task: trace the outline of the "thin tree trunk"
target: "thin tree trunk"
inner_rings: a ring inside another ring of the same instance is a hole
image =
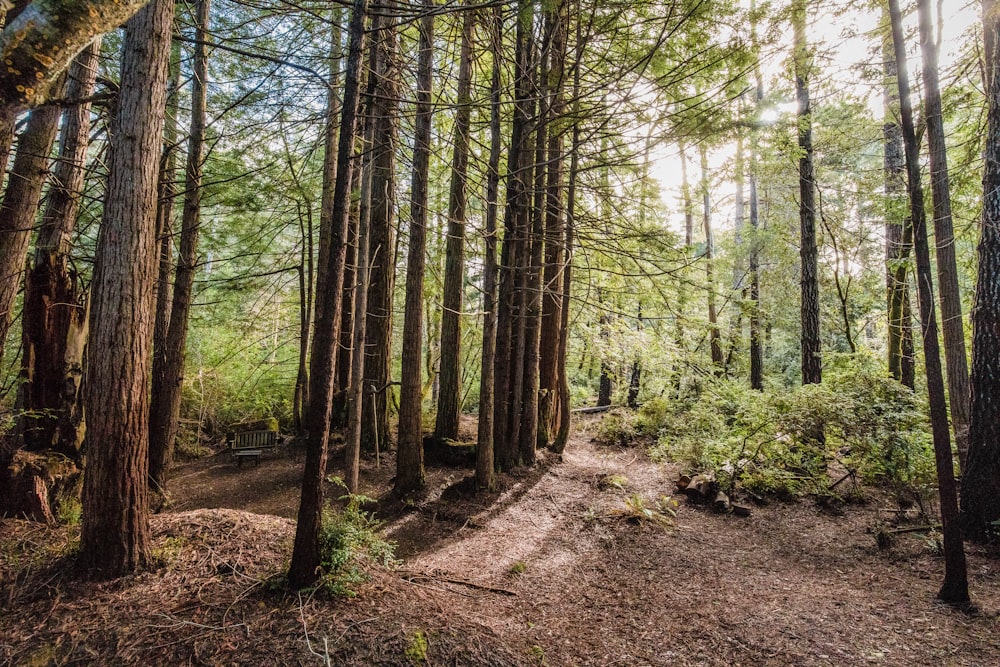
[[[192,102],[185,181],[185,186],[180,245],[173,290],[170,319],[165,352],[165,362],[161,386],[154,388],[150,410],[149,476],[154,493],[165,494],[166,474],[172,464],[179,420],[184,374],[187,335],[197,258],[197,248],[201,209],[207,97],[208,56],[207,52],[210,0],[197,0],[195,7],[197,13],[191,96]]]
[[[968,461],[962,477],[962,516],[966,537],[979,541],[1000,541],[1000,329],[996,326],[1000,319],[1000,80],[995,76],[989,76],[990,86],[987,94],[989,131],[985,157],[983,215],[978,250],[977,286],[972,314],[973,324],[970,425]],[[984,2],[984,32],[990,44],[994,44],[1000,31],[1000,15],[986,10]],[[987,70],[994,73],[999,66],[996,48],[987,48]]]
[[[83,512],[79,558],[83,569],[96,577],[116,577],[145,566],[150,558],[148,459],[149,376],[151,371],[152,299],[156,270],[156,208],[160,154],[162,146],[173,11],[173,0],[154,0],[126,24],[122,54],[121,83],[113,127],[105,210],[99,234],[92,293],[91,322],[85,392],[87,465],[82,496]]]
[[[367,9],[367,0],[355,0],[349,25],[349,44],[338,146],[338,168],[334,185],[328,244],[325,252],[326,266],[320,265],[320,275],[325,277],[317,289],[315,330],[310,359],[310,384],[306,457],[293,553],[288,575],[289,585],[296,589],[311,585],[316,579],[320,561],[319,540],[323,503],[323,483],[325,479],[335,366],[335,347],[338,339],[342,296],[351,175],[350,161],[356,132],[360,74],[365,32],[364,25]]]
[[[700,186],[703,204],[703,228],[705,235],[705,247],[704,258],[706,262],[706,281],[710,350],[712,364],[717,375],[723,371],[724,361],[723,351],[718,322],[714,273],[714,238],[711,221],[711,209],[707,152],[706,146],[703,142],[700,146],[701,180]]]
[[[51,152],[58,126],[61,110],[55,107],[44,107],[31,112],[24,130],[20,136],[11,174],[0,207],[0,362],[3,356],[4,345],[12,324],[16,298],[24,280],[27,253],[30,237],[37,218],[42,188],[48,171]]]
[[[547,155],[546,210],[542,313],[539,369],[539,417],[538,444],[546,447],[553,437],[553,428],[557,426],[559,399],[559,342],[562,334],[561,329],[562,292],[561,277],[565,260],[565,218],[563,208],[563,131],[558,125],[565,113],[566,104],[563,95],[567,41],[568,3],[561,1],[550,10],[552,29],[547,89],[551,98],[549,109],[549,133]]]
[[[476,472],[476,484],[479,489],[492,490],[495,485],[494,462],[494,365],[496,354],[497,304],[496,284],[497,216],[500,178],[499,171],[501,148],[501,79],[499,54],[501,50],[503,19],[502,8],[498,3],[494,6],[490,22],[490,35],[493,58],[490,94],[490,150],[488,163],[484,241],[484,307],[483,342],[481,360],[480,395]]]
[[[908,278],[908,263],[912,245],[912,225],[906,209],[905,194],[905,160],[901,129],[894,117],[898,113],[899,99],[896,63],[890,36],[883,41],[883,103],[884,113],[883,134],[886,213],[885,233],[886,239],[886,271],[888,332],[887,341],[888,365],[891,376],[913,390],[915,386],[915,360],[911,322],[910,289]]]
[[[967,441],[969,417],[969,376],[958,274],[955,253],[955,238],[953,229],[947,156],[938,75],[938,58],[929,0],[917,0],[920,38],[923,61],[923,78],[925,98],[924,113],[927,128],[934,220],[935,253],[944,345],[950,413],[961,467],[965,467],[968,446]]]
[[[429,168],[432,115],[431,98],[433,67],[433,0],[424,0],[423,7],[424,13],[420,20],[420,34],[417,73],[417,93],[408,250],[403,331],[397,466],[395,489],[399,495],[406,495],[423,489],[425,482],[423,461],[421,369],[423,288],[425,264]]]
[[[958,506],[948,425],[948,419],[943,376],[941,367],[930,255],[927,238],[926,223],[918,153],[909,96],[908,78],[905,66],[906,54],[898,0],[889,0],[892,34],[897,65],[904,64],[898,70],[898,84],[900,93],[901,121],[906,159],[908,188],[916,259],[918,297],[933,438],[939,490],[941,519],[944,542],[945,578],[937,598],[951,605],[962,607],[970,604],[968,589],[966,560],[958,519]]]
[[[750,385],[753,390],[763,391],[764,373],[763,365],[764,359],[761,329],[760,290],[760,277],[759,264],[760,242],[759,233],[760,229],[757,181],[757,157],[758,151],[757,130],[752,130],[751,163],[749,177],[749,220],[752,231],[752,238],[749,259],[750,285]],[[763,84],[760,69],[760,56],[755,54],[754,68],[755,86],[755,112],[760,113],[763,96]],[[751,26],[753,48],[756,52],[758,48],[756,21]],[[751,0],[751,14],[756,12],[756,3]]]
[[[818,254],[816,232],[815,186],[813,160],[812,128],[809,83],[812,61],[806,40],[806,10],[808,0],[795,0],[792,11],[794,38],[795,84],[798,103],[798,144],[800,153],[799,164],[801,296],[801,376],[802,384],[820,383],[822,378],[822,354],[820,332],[818,268]]]
[[[369,229],[369,284],[367,305],[365,378],[370,394],[365,393],[361,447],[366,451],[388,450],[390,440],[388,415],[389,401],[392,393],[389,388],[393,318],[393,297],[398,239],[395,228],[395,165],[399,88],[399,65],[397,61],[397,27],[389,17],[377,17],[372,21],[380,26],[378,31],[373,30],[374,82],[372,108],[376,124],[373,147],[371,215]]]
[[[466,8],[463,18],[457,90],[457,106],[454,130],[454,141],[448,211],[448,230],[446,246],[446,260],[442,298],[440,384],[436,418],[435,435],[439,438],[457,439],[461,406],[461,317],[465,277],[464,254],[466,214],[466,185],[468,174],[469,136],[471,120],[470,87],[472,75],[472,54],[475,25],[475,11]]]

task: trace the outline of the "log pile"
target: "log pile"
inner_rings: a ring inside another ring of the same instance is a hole
[[[748,517],[751,513],[750,507],[732,502],[730,495],[723,491],[713,475],[709,473],[705,473],[692,476],[682,475],[676,480],[677,491],[683,493],[690,503],[709,506],[717,513],[731,513],[737,516]]]

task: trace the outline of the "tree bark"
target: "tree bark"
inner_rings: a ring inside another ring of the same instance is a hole
[[[200,222],[205,135],[207,116],[208,52],[210,0],[196,0],[196,23],[191,95],[192,105],[189,131],[180,245],[175,274],[168,331],[164,353],[164,367],[160,386],[153,388],[150,412],[150,444],[149,477],[154,493],[165,494],[167,470],[172,466],[181,406],[189,318],[197,260],[197,247]]]
[[[484,240],[484,306],[483,339],[481,359],[480,393],[476,471],[476,484],[478,489],[491,490],[495,487],[494,458],[494,365],[496,353],[497,301],[496,279],[497,275],[497,216],[500,178],[499,169],[501,154],[501,67],[499,55],[501,49],[503,20],[502,7],[496,4],[489,19],[491,45],[493,58],[490,93],[490,150],[488,162]]]
[[[423,291],[425,263],[430,148],[432,115],[431,96],[432,91],[434,22],[433,0],[424,0],[419,29],[420,34],[417,73],[417,94],[410,211],[409,242],[407,261],[403,337],[397,463],[395,490],[401,497],[421,490],[425,484],[423,460],[422,421],[421,354],[422,349]]]
[[[56,135],[61,112],[58,108],[47,107],[32,111],[18,142],[17,151],[0,210],[0,360],[2,360],[4,345],[13,322],[14,306],[19,289],[24,283],[26,259],[30,237],[36,221],[42,189],[48,172],[52,146]]]
[[[116,577],[145,566],[149,562],[148,473],[148,379],[151,371],[152,299],[156,269],[156,205],[158,185],[158,160],[162,144],[173,10],[173,0],[154,0],[127,23],[123,45],[122,71],[109,158],[106,203],[99,236],[92,290],[91,324],[85,391],[87,418],[87,466],[83,489],[83,513],[79,559],[83,569],[96,577]]]
[[[815,183],[814,173],[809,78],[812,64],[806,39],[806,10],[808,0],[795,0],[792,10],[794,42],[795,84],[798,103],[799,187],[800,197],[801,325],[801,376],[802,384],[820,383],[822,378],[822,354],[820,332],[818,266],[818,253],[816,235]]]
[[[934,40],[934,31],[929,0],[917,0],[918,20],[923,63],[924,103],[924,116],[926,121],[934,215],[935,252],[942,323],[950,411],[961,467],[965,466],[968,446],[967,441],[969,418],[969,376],[961,301],[955,252],[955,238],[953,229],[947,156],[938,75],[938,50]]]
[[[703,228],[705,235],[705,246],[704,257],[706,264],[706,284],[709,330],[710,352],[712,363],[716,374],[723,373],[724,361],[723,350],[718,321],[714,272],[714,237],[711,221],[711,205],[710,201],[708,164],[706,147],[703,142],[700,146],[701,180],[700,186],[703,203]]]
[[[26,282],[23,318],[24,361],[22,371],[23,406],[31,421],[22,430],[25,448],[38,451],[51,449],[64,455],[79,466],[82,462],[83,417],[80,392],[83,375],[83,353],[87,335],[86,297],[75,272],[69,269],[70,240],[75,228],[84,181],[90,126],[90,104],[85,103],[64,110],[60,139],[59,157],[45,201],[44,211],[35,247],[34,260]],[[77,58],[68,74],[67,96],[73,99],[87,98],[93,93],[100,39]]]
[[[958,505],[952,458],[943,376],[941,367],[933,289],[932,271],[927,236],[923,194],[920,178],[919,158],[909,97],[908,75],[905,67],[906,55],[898,0],[889,0],[891,25],[895,53],[898,69],[901,121],[906,159],[908,189],[914,234],[918,295],[931,421],[938,481],[945,561],[945,578],[937,597],[948,604],[962,607],[970,604],[968,589],[966,561],[958,519]]]
[[[1000,325],[1000,198],[1000,79],[991,75],[987,99],[989,131],[985,155],[983,215],[978,248],[977,284],[972,315],[973,325],[970,420],[968,461],[962,479],[962,516],[966,537],[979,541],[1000,541]],[[985,12],[984,33],[994,44],[1000,31],[1000,16],[995,12]],[[995,47],[987,50],[987,69],[995,72],[1000,64]]]
[[[451,173],[452,177],[449,196],[445,270],[442,296],[440,386],[436,418],[435,437],[457,440],[461,407],[461,317],[465,276],[464,247],[465,242],[466,204],[471,116],[470,86],[472,75],[472,54],[475,26],[475,11],[466,8],[463,19],[457,89],[457,106],[454,130],[454,143]]]
[[[910,287],[908,276],[909,257],[912,247],[912,225],[905,208],[905,160],[901,129],[894,117],[898,113],[899,101],[897,70],[891,39],[887,37],[883,44],[883,103],[884,113],[883,134],[886,211],[885,233],[886,241],[886,257],[887,315],[888,325],[887,348],[889,370],[892,377],[912,389],[915,387],[915,357],[911,322]]]
[[[395,205],[396,183],[395,174],[399,108],[400,67],[397,54],[398,46],[397,27],[391,18],[379,17],[381,29],[373,31],[375,64],[372,107],[376,125],[373,145],[371,218],[369,232],[369,282],[367,305],[365,377],[368,388],[375,394],[367,394],[364,403],[361,447],[366,451],[387,450],[390,444],[388,412],[392,391],[389,387],[391,375],[392,341],[397,238]]]
[[[356,132],[361,64],[365,38],[364,24],[368,5],[367,0],[355,0],[350,20],[348,58],[343,96],[343,105],[338,142],[338,167],[334,184],[328,242],[322,250],[321,274],[324,278],[317,290],[314,338],[310,358],[310,382],[306,457],[293,553],[288,575],[289,586],[299,589],[312,584],[316,579],[320,562],[319,541],[323,504],[323,483],[325,478],[335,367],[335,347],[338,340],[346,247],[346,231],[349,213],[351,177],[350,161]]]

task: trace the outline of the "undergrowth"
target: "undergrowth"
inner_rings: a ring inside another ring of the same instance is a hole
[[[340,512],[330,509],[324,510],[320,534],[321,576],[316,588],[331,595],[352,597],[356,594],[353,588],[367,580],[366,570],[374,565],[384,567],[393,565],[395,545],[381,537],[381,523],[373,514],[362,509],[363,505],[374,500],[362,495],[348,493],[346,506]]]
[[[739,487],[760,495],[791,497],[812,493],[824,495],[850,487],[835,483],[847,479],[884,487],[900,496],[922,498],[934,484],[934,459],[926,412],[915,393],[884,375],[879,363],[869,356],[833,358],[824,372],[824,383],[789,389],[771,387],[755,392],[742,381],[703,377],[695,389],[680,397],[660,398],[646,402],[638,412],[618,412],[606,418],[597,437],[603,443],[624,443],[650,437],[652,457],[682,463],[689,472],[713,472],[723,491]]]

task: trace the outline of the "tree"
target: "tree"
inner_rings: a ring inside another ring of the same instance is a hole
[[[801,378],[803,384],[821,383],[822,375],[822,353],[820,331],[818,256],[816,233],[815,181],[813,161],[812,128],[809,83],[812,65],[806,38],[806,12],[808,0],[795,0],[792,9],[792,17],[794,36],[794,62],[796,95],[798,103],[798,122],[800,221],[801,321]]]
[[[436,417],[435,436],[439,438],[457,439],[461,406],[461,321],[465,275],[464,255],[468,169],[471,115],[470,87],[472,76],[472,55],[475,26],[475,11],[466,8],[463,17],[457,90],[457,108],[454,123],[453,153],[451,171],[452,177],[449,195],[445,270],[442,300],[440,384],[440,391]]]
[[[166,488],[166,474],[172,464],[180,414],[189,319],[197,260],[197,248],[203,191],[202,180],[207,113],[208,63],[208,40],[210,0],[198,0],[195,4],[195,39],[191,98],[192,102],[185,176],[184,200],[180,239],[180,251],[178,256],[171,301],[171,311],[163,356],[164,364],[159,380],[161,384],[153,387],[150,420],[150,481],[155,492],[162,494]]]
[[[1000,517],[1000,332],[995,324],[1000,321],[1000,201],[1000,104],[1000,77],[994,75],[1000,66],[997,48],[987,48],[989,138],[986,142],[983,209],[978,248],[977,286],[972,314],[973,326],[969,444],[968,457],[962,480],[962,518],[966,537],[979,541],[997,540]],[[984,31],[988,44],[995,44],[1000,30],[1000,15],[996,11],[988,12],[984,3]]]
[[[306,458],[293,552],[288,574],[289,585],[300,589],[315,581],[320,563],[319,540],[323,503],[323,484],[326,472],[327,452],[332,406],[335,365],[335,346],[338,340],[342,294],[351,175],[350,160],[356,132],[361,62],[365,39],[364,24],[367,12],[367,0],[355,0],[349,24],[349,42],[338,146],[338,161],[328,239],[321,242],[320,257],[321,280],[318,280],[315,317],[316,325],[310,360],[310,380]]]
[[[421,363],[423,314],[423,294],[426,240],[430,149],[432,122],[432,96],[434,21],[433,0],[424,0],[419,25],[419,49],[417,71],[417,94],[410,209],[409,240],[407,263],[403,331],[397,466],[395,491],[402,496],[421,490],[425,484],[423,460]]]
[[[952,221],[952,211],[946,147],[938,75],[937,52],[931,15],[931,4],[929,0],[917,0],[918,20],[923,61],[923,79],[925,95],[924,114],[927,127],[934,219],[935,254],[938,278],[939,300],[942,316],[942,325],[951,417],[961,464],[964,468],[967,446],[969,380],[961,302],[955,254],[955,237]]]
[[[905,193],[905,160],[901,128],[893,116],[898,113],[899,97],[897,81],[897,68],[890,35],[883,40],[883,138],[886,210],[885,236],[886,240],[886,272],[888,333],[887,342],[888,365],[891,376],[912,389],[915,385],[915,364],[911,321],[910,286],[908,279],[908,259],[912,246],[912,225],[901,200]]]
[[[173,0],[154,0],[131,19],[125,29],[119,94],[112,133],[106,203],[99,236],[92,290],[91,325],[85,394],[87,417],[87,465],[83,488],[83,512],[79,560],[84,570],[97,577],[116,577],[144,566],[149,561],[148,474],[148,380],[151,369],[152,300],[156,268],[156,205],[173,13]]]
[[[918,296],[937,475],[944,542],[945,578],[937,597],[948,604],[961,607],[970,605],[965,555],[958,519],[958,507],[938,339],[938,331],[934,304],[933,283],[916,139],[909,96],[908,75],[905,66],[898,67],[901,124],[906,158],[908,191],[913,229],[916,261]],[[899,0],[889,0],[891,29],[897,65],[906,63]]]

